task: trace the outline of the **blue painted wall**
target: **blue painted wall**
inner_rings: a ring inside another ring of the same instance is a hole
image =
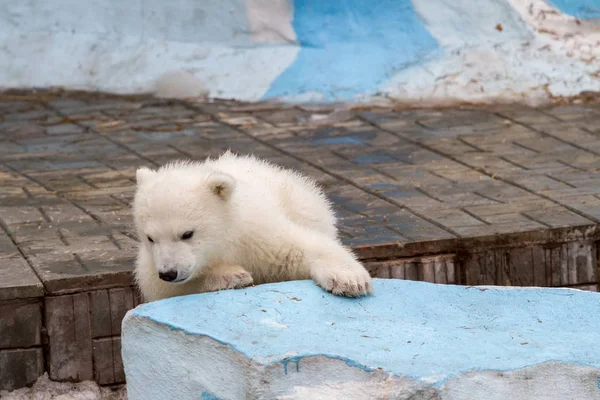
[[[574,24],[564,27],[564,18],[537,20],[528,16],[527,2],[510,2],[506,0],[292,0],[266,2],[262,0],[177,0],[175,9],[170,2],[145,0],[134,1],[125,8],[120,0],[77,2],[72,0],[0,1],[0,88],[39,88],[58,87],[121,93],[149,93],[164,85],[179,87],[178,97],[193,97],[206,92],[211,97],[253,101],[289,96],[286,101],[370,101],[385,98],[405,102],[432,104],[453,101],[521,101],[532,96],[540,102],[600,89],[597,67],[588,60],[600,58],[600,51],[594,31],[583,32]],[[545,0],[562,13],[582,19],[600,19],[600,0]],[[548,32],[556,31],[554,24],[564,35],[554,39]]]
[[[297,40],[302,46],[295,62],[274,81],[265,97],[281,96],[311,92],[323,92],[327,98],[349,98],[361,93],[370,92],[391,76],[394,71],[411,64],[423,61],[427,55],[439,48],[437,41],[433,38],[415,12],[411,0],[384,0],[376,1],[354,0],[294,0],[293,26],[297,35]]]
[[[552,4],[557,8],[564,13],[574,16],[581,19],[591,19],[600,18],[600,0],[551,0],[551,4]]]

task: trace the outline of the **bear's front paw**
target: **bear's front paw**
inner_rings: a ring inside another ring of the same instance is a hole
[[[373,290],[372,279],[368,272],[362,266],[358,265],[357,267],[349,269],[343,268],[334,268],[319,271],[314,278],[315,282],[324,289],[335,295],[350,297],[358,297],[373,294]]]
[[[253,284],[253,277],[249,272],[240,267],[225,267],[227,268],[218,269],[211,272],[205,279],[204,290],[208,292],[229,289],[234,289],[246,287]]]

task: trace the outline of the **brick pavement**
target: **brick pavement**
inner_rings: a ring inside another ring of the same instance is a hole
[[[134,190],[134,171],[141,165],[156,166],[176,158],[202,159],[229,149],[243,153],[252,153],[316,177],[335,204],[344,243],[354,247],[364,260],[452,252],[466,246],[501,240],[502,235],[543,235],[560,228],[595,227],[600,218],[600,106],[569,106],[541,110],[521,107],[397,111],[386,109],[332,111],[326,108],[277,106],[269,104],[242,105],[234,102],[194,103],[170,102],[142,97],[95,96],[76,93],[17,94],[0,97],[0,175],[2,179],[0,252],[9,279],[3,279],[0,298],[28,297],[41,291],[39,277],[47,294],[57,294],[129,283],[136,243],[129,206]],[[14,289],[15,284],[24,286],[22,292]]]
[[[354,248],[374,276],[473,285],[565,286],[596,290],[598,281],[597,244],[600,239],[600,106],[594,104],[536,109],[517,106],[486,108],[467,107],[439,110],[407,110],[355,108],[299,107],[222,101],[207,103],[166,101],[149,98],[50,92],[0,94],[0,289],[0,339],[0,364],[0,389],[25,386],[47,369],[52,379],[93,379],[105,385],[124,381],[120,352],[120,322],[126,311],[138,303],[131,275],[137,242],[130,211],[136,169],[142,165],[154,167],[180,157],[201,160],[229,149],[242,153],[252,153],[286,167],[295,168],[317,179],[336,206],[342,240]]]

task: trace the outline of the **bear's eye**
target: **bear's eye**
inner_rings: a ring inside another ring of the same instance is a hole
[[[194,231],[188,231],[184,233],[181,235],[181,239],[183,240],[187,240],[193,237]]]
[[[150,243],[154,243],[154,240],[149,236],[147,236],[147,238]]]

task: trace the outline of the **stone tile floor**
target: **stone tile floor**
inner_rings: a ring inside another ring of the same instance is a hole
[[[0,260],[4,275],[0,283],[0,300],[61,294],[130,284],[136,245],[129,205],[135,189],[135,169],[142,165],[155,167],[171,160],[185,158],[201,160],[229,149],[242,153],[251,153],[315,177],[334,201],[344,242],[354,248],[363,259],[381,259],[453,252],[462,247],[484,246],[488,243],[516,243],[550,235],[568,235],[574,230],[594,230],[600,218],[600,105],[564,106],[541,109],[518,106],[487,108],[464,107],[448,109],[404,110],[365,108],[294,107],[269,104],[243,104],[227,101],[204,103],[159,100],[149,97],[124,97],[63,92],[15,92],[0,94]]]

